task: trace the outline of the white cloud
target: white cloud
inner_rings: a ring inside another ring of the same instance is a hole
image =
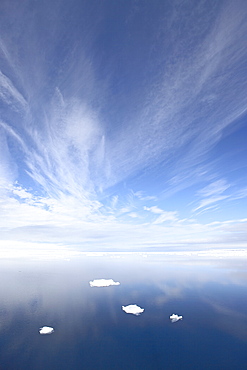
[[[138,218],[139,217],[137,213],[136,212],[132,212],[128,214],[129,217],[134,218]]]
[[[116,282],[112,279],[96,279],[94,280],[89,282],[91,288],[92,287],[107,287],[111,286],[120,285],[120,282]]]
[[[39,333],[43,335],[50,334],[52,334],[54,331],[55,330],[51,327],[45,326],[39,329]]]
[[[154,224],[161,224],[166,221],[174,221],[178,220],[177,216],[177,212],[176,211],[166,212],[164,210],[163,214],[160,215],[154,222]]]
[[[220,221],[202,224],[192,219],[179,219],[174,212],[159,214],[149,212],[157,217],[153,222],[149,222],[144,217],[137,220],[144,219],[143,223],[138,222],[138,224],[130,223],[128,219],[125,221],[108,214],[106,207],[96,201],[76,199],[70,196],[61,195],[60,199],[36,196],[18,184],[0,189],[1,193],[0,201],[2,210],[0,217],[1,239],[35,243],[42,241],[53,244],[83,248],[93,251],[94,247],[102,250],[115,249],[122,250],[137,249],[145,249],[151,246],[155,248],[163,248],[173,245],[176,250],[180,246],[198,245],[205,247],[212,245],[222,245],[222,247],[233,248],[246,246],[246,219],[241,219]],[[166,223],[165,219],[173,222]]]
[[[142,308],[138,306],[135,303],[134,305],[122,306],[122,310],[127,313],[130,314],[132,314],[137,316],[141,314],[143,311],[144,313],[144,308]]]
[[[172,314],[170,317],[171,322],[174,323],[180,320],[182,320],[183,316],[180,316],[176,314]]]
[[[140,201],[148,202],[157,198],[142,191],[132,191],[126,202],[121,202],[119,194],[109,198],[110,207],[106,207],[99,199],[105,199],[104,190],[123,180],[129,180],[134,173],[148,173],[148,166],[163,164],[164,183],[175,192],[196,182],[209,172],[210,166],[202,165],[206,153],[221,139],[224,129],[232,124],[245,110],[245,79],[237,73],[240,63],[246,60],[245,36],[246,30],[246,10],[240,11],[238,6],[229,3],[212,17],[205,12],[205,22],[202,26],[203,42],[198,43],[199,37],[184,33],[184,46],[188,41],[192,48],[179,55],[176,42],[180,42],[182,26],[171,30],[165,21],[157,25],[160,34],[173,34],[172,54],[159,54],[159,67],[154,75],[148,75],[138,100],[127,106],[123,116],[114,114],[114,95],[110,89],[114,84],[114,74],[109,71],[105,78],[98,78],[98,64],[92,52],[98,23],[94,21],[92,28],[88,29],[85,47],[78,48],[72,32],[68,29],[67,40],[71,40],[71,48],[56,69],[57,73],[49,73],[47,61],[56,59],[48,49],[42,53],[34,47],[41,44],[31,25],[25,39],[20,33],[20,43],[12,49],[11,33],[18,30],[6,28],[7,32],[0,41],[7,70],[12,70],[12,76],[0,72],[0,94],[7,113],[10,111],[19,117],[12,122],[11,117],[0,123],[2,138],[1,143],[0,183],[4,184],[4,194],[1,198],[0,228],[4,239],[13,238],[22,241],[36,242],[45,238],[48,243],[85,245],[89,248],[139,248],[151,246],[160,247],[204,243],[242,243],[246,235],[241,221],[236,219],[234,226],[240,230],[237,235],[229,226],[222,223],[216,225],[180,220],[178,212],[164,210],[156,206],[143,206],[155,219],[140,225],[129,225],[122,221],[125,215],[134,220],[141,212],[143,204],[135,204]],[[194,212],[229,198],[225,193],[230,187],[222,178],[201,189]],[[129,96],[119,83],[119,106],[124,105]],[[17,179],[26,179],[28,174],[31,178],[26,181],[28,185],[9,187]],[[61,32],[59,21],[54,28],[54,37]],[[28,189],[33,180],[39,195]],[[174,24],[180,24],[179,12],[175,14]],[[22,25],[29,13],[22,11],[27,16],[18,20]],[[246,196],[246,191],[237,193],[239,198]],[[58,39],[50,39],[50,45],[57,44]],[[128,48],[122,51],[129,55],[128,43],[123,43]],[[139,89],[132,84],[137,97]],[[115,54],[108,64],[117,59]],[[235,49],[236,39],[240,48]],[[161,63],[165,56],[167,63]]]
[[[141,200],[149,201],[150,200],[157,201],[157,197],[155,196],[150,196],[145,194],[145,192],[141,191],[136,191],[138,192],[134,192],[134,195]]]
[[[147,211],[149,211],[156,214],[163,214],[164,211],[156,206],[149,207],[145,206],[142,208]]]
[[[124,207],[120,209],[120,212],[123,213],[127,213],[131,211],[131,208],[129,207]]]
[[[160,215],[154,220],[153,224],[162,224],[163,222],[170,221],[174,221],[178,220],[176,211],[165,211],[155,206],[150,207],[144,206],[143,209],[152,213]]]
[[[13,194],[18,196],[21,199],[31,199],[33,198],[32,194],[25,189],[24,189],[20,187],[18,188],[13,189]]]

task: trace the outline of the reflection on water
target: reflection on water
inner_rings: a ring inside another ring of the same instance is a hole
[[[228,259],[205,260],[188,257],[175,258],[156,254],[145,256],[138,254],[130,255],[85,256],[68,261],[17,261],[1,260],[0,265],[0,369],[182,369],[246,369],[247,357],[247,277],[246,260]],[[89,282],[98,279],[112,279],[120,284],[101,287],[90,287]],[[139,315],[127,315],[121,308],[134,304],[145,310]],[[44,326],[54,328],[52,335],[40,335],[38,330]],[[182,315],[184,319],[172,324],[170,318],[172,314]]]

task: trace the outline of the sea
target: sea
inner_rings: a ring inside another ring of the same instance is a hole
[[[102,370],[118,369],[125,370],[191,369],[247,370],[247,259],[233,253],[229,255],[223,252],[217,253],[107,253],[83,253],[67,258],[20,259],[6,258],[0,260],[0,370],[30,370],[58,370],[89,369]],[[51,334],[40,334],[40,329],[45,326],[51,328]],[[132,313],[125,308],[131,304],[140,311]],[[173,323],[169,317],[176,314],[181,318]],[[97,286],[97,280],[104,282],[110,286]]]

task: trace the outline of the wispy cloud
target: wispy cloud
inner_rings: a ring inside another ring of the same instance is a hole
[[[214,203],[218,203],[220,201],[224,200],[229,197],[227,195],[224,195],[220,196],[213,196],[209,198],[204,199],[201,201],[199,206],[192,211],[194,212],[200,209],[208,206]]]
[[[215,181],[198,191],[198,194],[203,196],[204,197],[210,197],[216,195],[221,194],[227,190],[230,186],[224,179],[220,179],[220,180]]]
[[[164,211],[156,206],[148,207],[144,206],[144,210],[149,211],[155,214],[163,214]]]
[[[57,243],[64,246],[71,246],[71,248],[87,250],[134,250],[151,248],[160,249],[173,248],[178,249],[182,246],[187,249],[216,245],[232,248],[237,246],[242,247],[246,246],[246,219],[242,219],[212,222],[207,224],[203,224],[191,219],[180,219],[175,212],[157,214],[147,211],[147,217],[137,215],[138,224],[127,220],[135,221],[137,218],[116,218],[105,206],[96,201],[81,202],[70,196],[64,196],[57,200],[33,195],[33,194],[17,185],[8,189],[8,194],[2,192],[1,201],[1,207],[2,211],[0,219],[1,235],[1,240],[17,240],[29,243],[45,242],[50,244]],[[149,220],[149,213],[154,215],[154,220]]]
[[[141,200],[146,201],[157,201],[157,196],[151,195],[144,194],[146,193],[142,191],[138,191],[133,193],[135,196]]]
[[[164,245],[225,241],[225,237],[216,233],[222,230],[225,236],[230,225],[201,224],[188,218],[180,219],[180,204],[162,208],[155,186],[159,186],[159,192],[168,197],[194,185],[197,202],[188,200],[198,214],[229,200],[237,200],[246,196],[245,188],[232,191],[233,185],[224,173],[217,177],[213,172],[209,152],[220,141],[228,126],[234,130],[235,120],[246,112],[245,79],[240,71],[247,57],[246,42],[247,26],[245,20],[247,9],[240,0],[237,5],[226,2],[225,7],[214,7],[209,15],[205,3],[193,3],[188,23],[180,17],[181,9],[158,15],[155,23],[147,16],[147,25],[136,32],[136,19],[141,16],[130,7],[128,16],[120,15],[117,23],[125,26],[112,33],[119,39],[109,37],[108,12],[103,4],[99,5],[102,12],[92,12],[92,4],[81,4],[81,8],[62,7],[55,0],[50,9],[51,18],[42,10],[46,3],[39,4],[36,12],[31,12],[28,3],[19,4],[19,13],[11,11],[14,3],[9,7],[3,7],[3,27],[0,41],[1,59],[0,84],[0,98],[4,113],[0,122],[0,175],[2,215],[1,222],[4,237],[9,238],[9,229],[20,240],[34,241],[45,236],[49,242],[55,242],[95,245],[100,242],[102,248],[113,247],[118,241],[121,247],[131,246]],[[235,220],[244,235],[242,217]],[[143,14],[149,14],[150,4],[143,6]],[[148,38],[140,36],[145,34],[147,26]],[[128,190],[128,181],[134,190]]]
[[[148,207],[144,206],[144,210],[149,211],[152,213],[159,215],[155,220],[153,223],[154,224],[161,224],[166,221],[178,221],[177,212],[175,211],[165,211],[161,209],[156,206]]]
[[[169,165],[171,154],[179,163],[176,171],[180,174],[199,165],[204,159],[207,152],[220,140],[222,131],[242,113],[244,89],[239,88],[240,76],[236,75],[231,80],[231,92],[228,81],[229,76],[217,78],[219,70],[228,70],[229,66],[237,68],[243,57],[242,53],[233,49],[236,38],[242,42],[246,28],[243,22],[244,12],[239,12],[237,7],[227,6],[216,17],[214,22],[208,17],[201,26],[201,34],[207,28],[207,34],[202,44],[195,38],[192,52],[175,49],[167,57],[166,69],[158,68],[155,75],[159,83],[149,80],[143,91],[142,98],[135,110],[130,105],[128,114],[130,118],[128,123],[123,118],[110,134],[100,122],[99,112],[109,107],[104,103],[109,92],[105,88],[106,83],[96,79],[97,64],[94,58],[89,62],[92,53],[91,46],[97,33],[97,28],[90,28],[87,44],[79,53],[81,66],[73,61],[74,69],[69,69],[63,77],[69,83],[65,86],[62,80],[53,81],[53,93],[49,85],[49,94],[52,98],[51,103],[44,96],[38,98],[46,105],[39,110],[43,123],[38,119],[40,129],[35,123],[28,131],[37,149],[27,159],[28,172],[32,178],[43,186],[49,183],[53,184],[52,191],[63,183],[65,190],[74,189],[77,194],[80,186],[87,187],[95,186],[101,189],[111,186],[153,163],[164,161]],[[3,83],[9,93],[18,103],[26,104],[25,100],[7,76],[1,75]],[[47,66],[40,63],[44,61],[42,57],[39,64],[35,58],[38,75],[42,76]],[[101,93],[100,109],[92,109],[92,102]],[[177,30],[173,35],[174,41],[184,38],[185,44],[188,40]],[[87,94],[83,93],[85,88],[76,91],[77,79],[83,82],[83,86],[87,87]],[[158,24],[159,32],[171,32],[167,24]],[[181,159],[180,152],[188,144],[189,148]],[[172,30],[176,29],[175,24],[181,20],[174,17]],[[110,72],[105,81],[114,81]],[[30,110],[34,112],[34,103],[30,101]],[[36,41],[30,31],[28,36],[32,38],[32,44]],[[231,98],[232,94],[237,95],[233,102]],[[198,124],[203,117],[204,125]],[[171,177],[177,176],[172,169]],[[222,100],[228,109],[223,109]],[[193,11],[200,11],[200,6]],[[232,18],[232,11],[237,14]],[[68,37],[73,37],[72,30]],[[125,46],[126,53],[130,50]],[[60,87],[56,88],[55,81]],[[160,54],[160,58],[166,57]],[[20,70],[19,75],[24,72]]]
[[[129,217],[134,218],[138,218],[138,214],[134,212],[130,212],[128,215]]]
[[[246,198],[247,196],[247,188],[244,187],[243,189],[240,189],[235,192],[233,196],[232,194],[232,199],[239,199]]]
[[[11,109],[16,110],[26,110],[27,106],[27,104],[26,100],[23,96],[12,83],[10,79],[6,76],[0,71],[0,99],[6,104],[11,106]]]
[[[214,205],[223,200],[224,200],[230,197],[226,194],[222,194],[231,186],[223,179],[221,179],[215,181],[204,187],[197,192],[197,194],[201,199],[198,206],[192,210],[195,212],[201,209],[210,209],[208,206]]]
[[[245,188],[241,189],[235,187],[231,184],[227,183],[226,179],[220,179],[212,182],[206,186],[197,191],[196,197],[200,198],[199,203],[197,207],[193,209],[193,212],[204,212],[208,210],[217,208],[222,201],[228,201],[228,202],[247,197],[247,193]]]

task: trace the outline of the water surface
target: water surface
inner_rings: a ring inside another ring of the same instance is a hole
[[[247,369],[247,275],[246,260],[234,258],[212,259],[202,258],[167,256],[159,254],[106,254],[97,256],[86,255],[64,261],[0,260],[0,369],[9,369],[161,369]],[[113,279],[121,285],[101,288],[90,287],[89,281],[100,278]],[[124,313],[121,306],[136,304],[146,310],[138,316]],[[39,335],[39,328],[43,326],[52,326],[55,331],[50,335]],[[183,316],[183,320],[171,324],[169,316],[174,313]]]

